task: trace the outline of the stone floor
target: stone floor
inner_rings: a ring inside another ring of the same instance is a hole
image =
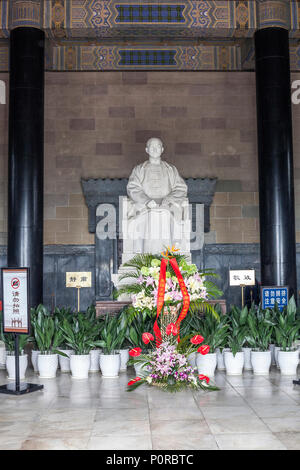
[[[35,383],[44,383],[44,390],[20,397],[0,395],[0,449],[138,449],[196,450],[201,449],[300,449],[300,386],[292,386],[292,378],[281,377],[279,372],[274,367],[269,377],[254,377],[249,371],[241,377],[227,376],[219,371],[214,380],[222,389],[218,392],[207,393],[187,391],[172,395],[155,388],[142,387],[131,393],[126,392],[127,381],[136,375],[130,369],[128,374],[124,373],[117,379],[104,379],[98,374],[92,374],[88,380],[79,381],[73,379],[67,374],[58,374],[56,379],[40,380],[30,369],[27,373],[27,381]],[[0,371],[0,384],[6,383],[6,371]]]

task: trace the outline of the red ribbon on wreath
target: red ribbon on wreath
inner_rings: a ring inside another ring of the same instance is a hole
[[[169,255],[169,250],[167,250],[165,254],[163,252],[164,257],[162,258],[161,263],[159,279],[157,301],[157,314],[153,329],[156,339],[156,347],[159,347],[161,345],[162,341],[161,331],[158,325],[158,319],[161,312],[164,304],[164,300],[166,279],[166,271],[168,263],[170,263],[177,278],[183,298],[183,306],[175,324],[178,329],[178,333],[180,330],[180,324],[187,314],[189,308],[190,302],[190,298],[183,278],[176,260],[176,258],[171,258]],[[172,246],[171,252],[175,251]],[[178,335],[178,342],[180,341],[179,334]]]

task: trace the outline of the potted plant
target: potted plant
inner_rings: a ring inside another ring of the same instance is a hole
[[[258,310],[257,313],[249,312],[247,319],[248,325],[249,327],[247,341],[252,346],[251,355],[251,361],[254,375],[268,375],[271,363],[271,353],[269,346],[274,325],[271,312],[268,310]]]
[[[243,345],[245,341],[245,328],[235,328],[228,337],[227,344],[230,350],[226,350],[224,353],[224,359],[226,371],[227,375],[241,375],[243,371],[244,363],[244,353],[242,350]]]
[[[6,367],[8,374],[8,380],[16,380],[15,367],[15,342],[13,334],[9,333],[5,334],[1,332],[1,340],[5,343],[6,353]],[[28,363],[27,353],[26,355],[24,352],[25,345],[29,342],[30,338],[29,335],[21,334],[19,336],[19,372],[20,380],[24,380]]]
[[[143,312],[134,318],[131,323],[127,328],[126,337],[128,342],[131,346],[140,348],[141,352],[141,357],[136,361],[129,360],[129,364],[132,365],[133,364],[137,375],[142,375],[146,373],[145,368],[145,363],[142,358],[148,353],[151,348],[151,344],[148,342],[145,343],[143,340],[143,334],[146,332],[153,333],[153,319],[148,312]]]
[[[189,321],[192,330],[191,335],[194,336],[199,330],[204,338],[205,337],[207,343],[210,347],[209,352],[206,354],[196,353],[196,364],[199,373],[203,374],[209,377],[215,376],[214,375],[217,363],[217,354],[216,352],[217,348],[221,348],[225,345],[228,331],[227,317],[222,315],[219,320],[212,316],[211,315],[199,317],[192,315]]]
[[[34,333],[31,337],[30,341],[31,347],[31,361],[33,369],[35,373],[38,373],[38,363],[37,365],[38,356],[40,353],[34,335]],[[36,308],[31,308],[30,314],[32,331],[34,330],[33,324],[37,317],[39,311],[41,311],[45,314],[49,314],[46,308],[41,304]]]
[[[66,344],[63,339],[58,349],[60,353],[58,356],[58,367],[62,373],[70,373],[70,355],[74,353],[74,351],[68,348]],[[53,313],[53,317],[57,320],[55,320],[57,324],[61,325],[65,318],[69,321],[71,321],[73,314],[70,308],[60,307],[62,308],[56,307],[55,308]]]
[[[276,344],[276,340],[275,327],[273,327],[272,332],[272,334],[270,340],[269,349],[271,352],[271,365],[276,365],[277,368],[279,368],[278,359],[278,352],[280,348],[281,347]],[[281,313],[276,302],[273,308],[271,309],[272,321],[275,326],[278,322],[278,317]]]
[[[63,336],[59,326],[58,318],[52,317],[48,312],[46,313],[41,310],[39,310],[35,318],[32,319],[32,323],[34,336],[39,352],[37,362],[39,374],[41,378],[55,378],[58,365],[58,355],[59,351],[58,348],[62,342]]]
[[[252,370],[251,357],[251,349],[252,349],[250,345],[247,341],[248,334],[247,333],[248,328],[249,328],[247,320],[248,314],[248,307],[246,306],[240,310],[237,306],[233,306],[228,316],[230,324],[232,329],[243,329],[245,336],[245,340],[242,349],[244,353],[244,370]],[[250,310],[255,311],[254,305],[252,305]]]
[[[100,354],[102,353],[102,349],[98,347],[93,347],[90,351],[90,367],[89,372],[94,373],[96,373],[100,371]],[[103,321],[103,318],[96,318],[95,314],[94,316],[93,314],[93,310],[91,310],[92,314],[90,313],[88,308],[87,313],[87,314],[90,319],[92,323],[98,324],[99,329],[98,327],[99,332],[96,337],[95,340],[100,340],[100,337],[101,325]]]
[[[120,336],[120,340],[119,349],[115,350],[120,354],[120,372],[125,370],[126,372],[129,359],[129,354],[130,344],[127,338],[127,333],[128,321],[127,310],[126,308],[122,310],[118,316],[119,325],[118,326]]]
[[[87,379],[90,367],[90,351],[95,347],[100,346],[100,342],[95,339],[99,333],[99,325],[96,323],[91,323],[84,313],[79,313],[73,316],[71,321],[69,321],[65,318],[60,326],[60,329],[63,335],[63,342],[75,353],[70,355],[70,366],[72,378],[77,379]],[[64,355],[61,351],[59,354]]]
[[[279,346],[278,357],[278,363],[282,375],[296,375],[296,372],[299,361],[299,352],[297,347],[295,344],[299,337],[300,324],[300,320],[296,318],[296,305],[293,296],[289,302],[286,312],[278,314],[278,323],[274,326],[276,340],[276,344]]]
[[[103,377],[108,378],[113,378],[118,377],[121,363],[120,360],[120,355],[119,350],[124,341],[126,333],[126,327],[122,327],[118,317],[114,317],[107,314],[101,326],[100,335],[100,345],[102,348],[102,352],[100,355],[100,369]]]

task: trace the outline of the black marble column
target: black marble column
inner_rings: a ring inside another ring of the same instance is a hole
[[[257,112],[258,147],[259,183],[261,261],[261,275],[262,285],[288,285],[290,289],[290,295],[296,294],[296,256],[293,164],[292,129],[291,97],[288,30],[280,28],[267,28],[255,32]]]
[[[42,302],[43,298],[43,155],[44,133],[44,32],[36,28],[20,27],[11,31],[10,40],[10,81],[9,104],[9,139],[8,214],[8,244],[7,261],[9,267],[30,267],[30,299],[32,307]]]

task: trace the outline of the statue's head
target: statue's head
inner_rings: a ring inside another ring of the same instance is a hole
[[[159,138],[153,137],[147,141],[146,148],[146,153],[153,159],[160,159],[161,156],[164,150],[163,144],[161,140]]]

